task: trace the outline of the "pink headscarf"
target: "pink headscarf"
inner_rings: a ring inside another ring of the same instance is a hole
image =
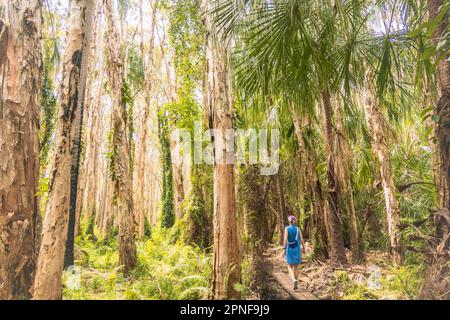
[[[296,219],[294,215],[290,215],[288,218],[288,221],[291,223],[295,223],[296,221]]]

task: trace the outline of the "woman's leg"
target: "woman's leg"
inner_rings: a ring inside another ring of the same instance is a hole
[[[298,265],[293,265],[293,270],[295,279],[297,280],[298,278],[299,270]]]
[[[295,271],[295,265],[288,264],[288,271],[290,276],[293,282],[294,281],[296,280]]]

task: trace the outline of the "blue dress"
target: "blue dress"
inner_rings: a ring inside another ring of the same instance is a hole
[[[301,263],[302,261],[301,256],[300,245],[300,235],[298,227],[294,225],[291,225],[287,227],[288,236],[288,240],[286,246],[286,259],[287,263],[293,265],[297,265]],[[296,244],[293,244],[295,240]],[[298,232],[298,237],[297,235]]]

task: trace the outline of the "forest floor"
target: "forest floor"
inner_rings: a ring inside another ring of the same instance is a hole
[[[125,278],[118,262],[118,245],[116,240],[108,241],[82,237],[76,238],[76,267],[64,272],[64,299],[86,299],[90,300],[105,299],[127,299],[136,300],[159,299],[207,299],[210,292],[212,256],[199,248],[187,245],[178,240],[168,231],[155,228],[150,239],[137,242],[138,263],[131,275]],[[344,300],[349,299],[414,299],[419,291],[423,277],[423,266],[417,263],[401,266],[391,265],[388,255],[380,251],[366,251],[364,263],[337,268],[326,263],[312,262],[308,248],[299,270],[299,291],[305,294],[303,298],[308,299],[308,293],[320,299]],[[269,266],[268,270],[275,271],[279,276],[278,282],[268,271],[263,283],[264,290],[258,294],[252,291],[248,280],[240,285],[243,299],[275,299],[280,300],[293,299],[292,295],[280,286],[279,280],[288,279],[283,249],[274,245],[268,248],[263,256],[264,266]],[[243,266],[244,274],[249,274],[248,270]]]
[[[306,254],[303,254],[303,262],[299,267],[298,279],[300,288],[312,294],[320,299],[345,300],[376,299],[414,299],[419,291],[423,277],[423,266],[416,265],[393,266],[387,253],[375,250],[367,251],[365,255],[365,260],[360,264],[335,267],[327,263],[313,262],[310,258],[310,253],[307,246]],[[287,272],[284,255],[284,250],[278,246],[270,246],[265,253],[265,258],[275,269]],[[286,291],[283,295],[278,289],[279,299],[288,299]]]
[[[204,299],[208,297],[211,271],[211,256],[198,248],[183,244],[173,239],[173,235],[168,231],[155,228],[150,239],[137,242],[137,265],[130,275],[125,277],[119,265],[118,253],[119,249],[114,236],[112,241],[92,239],[81,237],[76,238],[76,255],[75,268],[64,272],[64,299],[87,300],[147,300],[160,299],[165,300],[194,299]]]

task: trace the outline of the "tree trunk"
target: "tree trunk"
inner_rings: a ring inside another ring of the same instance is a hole
[[[283,186],[284,181],[282,172],[282,168],[280,166],[277,176],[277,184],[279,196],[279,208],[280,208],[278,216],[278,221],[279,245],[283,246],[284,234],[284,229],[288,224],[288,219],[287,215],[288,215],[286,203],[285,199],[284,184]]]
[[[401,262],[401,257],[399,245],[399,240],[398,227],[400,216],[399,205],[395,193],[396,192],[392,175],[389,150],[387,145],[386,138],[385,122],[383,116],[378,108],[374,93],[375,89],[371,83],[367,83],[364,95],[364,105],[366,121],[372,140],[372,148],[378,160],[380,173],[384,195],[387,218],[388,232],[390,240],[390,244],[394,260],[397,264]]]
[[[59,111],[56,126],[56,134],[55,149],[49,186],[49,192],[46,215],[43,226],[43,237],[40,250],[34,289],[33,299],[62,299],[62,288],[61,279],[64,263],[64,257],[68,233],[70,196],[71,188],[71,174],[73,162],[74,147],[79,130],[78,125],[80,121],[81,113],[80,103],[83,95],[80,82],[83,46],[85,41],[86,23],[86,0],[73,0],[71,3],[69,19],[69,30],[67,35],[61,98],[61,107]]]
[[[78,190],[78,182],[80,165],[81,147],[81,143],[83,124],[85,98],[87,71],[91,53],[91,44],[92,22],[94,7],[94,1],[86,1],[85,10],[83,18],[84,20],[84,25],[82,31],[84,34],[84,42],[81,55],[84,57],[81,62],[78,94],[77,98],[79,105],[78,115],[74,124],[76,129],[73,144],[70,189],[69,219],[68,232],[64,261],[64,269],[74,264],[74,246],[75,234],[76,214]]]
[[[108,23],[108,38],[107,38],[109,66],[108,67],[108,75],[111,88],[113,105],[112,113],[113,130],[114,166],[114,190],[117,200],[117,204],[119,223],[119,263],[124,266],[124,273],[128,274],[132,268],[136,265],[136,254],[134,212],[131,183],[130,158],[130,147],[128,137],[128,115],[123,97],[123,86],[124,82],[123,65],[123,56],[121,52],[120,46],[122,42],[116,27],[113,9],[113,0],[104,0],[105,11]]]
[[[328,191],[327,200],[328,204],[327,217],[327,221],[329,232],[329,239],[330,243],[329,247],[331,260],[336,263],[343,264],[347,263],[344,244],[342,223],[341,218],[341,212],[339,206],[339,189],[338,182],[335,171],[335,159],[332,134],[332,119],[331,121],[332,112],[330,95],[328,91],[324,91],[321,93],[324,122],[325,140],[327,155],[327,175]]]
[[[41,31],[42,15],[42,1],[30,0],[6,1],[0,0],[0,15],[4,12],[5,16],[0,16],[0,156],[1,161],[0,176],[0,299],[23,299],[30,298],[30,290],[33,280],[36,256],[35,247],[36,235],[36,223],[39,215],[38,200],[36,195],[39,175],[39,94],[41,89],[42,67]]]
[[[183,214],[182,204],[184,197],[183,177],[182,164],[182,160],[180,154],[180,150],[178,150],[180,142],[177,134],[171,134],[170,141],[171,146],[172,166],[174,186],[174,197],[175,213],[177,218],[181,218]]]
[[[103,37],[99,40],[99,35],[101,28],[99,8],[100,9],[101,3],[97,1],[95,11],[92,15],[94,19],[92,23],[93,32],[90,43],[89,61],[88,66],[86,82],[85,105],[84,112],[86,117],[83,120],[82,142],[84,146],[84,151],[82,157],[82,164],[79,176],[79,185],[77,199],[77,206],[75,214],[75,237],[78,236],[81,220],[82,213],[89,214],[88,205],[88,201],[92,199],[95,195],[96,187],[94,193],[88,190],[90,184],[96,181],[97,176],[93,174],[93,170],[97,171],[97,160],[94,154],[94,149],[98,149],[97,139],[93,135],[97,128],[96,122],[98,118],[99,109],[97,101],[99,101],[102,94],[102,88],[101,84],[97,90],[94,87],[94,81],[99,77],[95,72],[98,60],[103,58],[102,50],[103,48],[102,43]],[[99,69],[100,79],[103,75],[103,68]]]
[[[210,4],[207,0],[202,0],[202,10],[204,14],[204,24],[206,28],[207,87],[206,107],[209,111],[208,115],[210,126],[218,131],[222,132],[221,137],[215,137],[213,144],[215,158],[213,178],[214,182],[214,234],[213,287],[212,293],[214,299],[224,299],[239,298],[240,294],[233,286],[241,281],[240,270],[239,252],[235,205],[235,193],[234,164],[227,164],[225,160],[230,156],[229,152],[234,152],[234,150],[225,150],[227,143],[226,130],[234,128],[232,114],[234,105],[232,94],[228,51],[226,45],[220,42],[221,35],[214,32],[209,14]],[[222,159],[218,159],[218,154],[222,152]]]
[[[418,298],[449,300],[449,282],[444,280],[448,278],[449,271],[448,258],[448,250],[450,243],[449,231],[450,201],[450,59],[448,49],[445,55],[440,61],[437,68],[438,74],[440,93],[440,97],[435,108],[435,113],[438,117],[438,121],[435,132],[437,138],[438,166],[437,168],[439,181],[437,187],[440,212],[436,213],[434,219],[436,229],[434,241],[437,247],[432,257],[430,257],[426,272],[424,284]],[[447,11],[442,21],[433,32],[432,39],[435,45],[444,40],[449,27],[449,15]],[[433,21],[439,13],[439,9],[445,2],[441,0],[428,0],[429,21]],[[447,46],[443,45],[444,51]]]
[[[348,216],[348,221],[350,237],[350,241],[352,254],[352,263],[358,263],[362,260],[362,255],[359,238],[357,219],[353,195],[353,191],[351,177],[351,169],[352,155],[350,146],[348,143],[348,139],[344,131],[344,126],[342,116],[341,106],[336,103],[335,113],[336,117],[335,152],[340,157],[336,157],[336,175],[339,180],[339,184],[342,196],[341,197],[341,208],[345,208]]]
[[[438,187],[439,203],[439,207],[450,209],[450,56],[447,49],[446,55],[439,61],[437,70],[439,82],[440,96],[437,102],[435,110],[438,120],[436,131],[439,166],[438,171],[438,175],[440,179]],[[444,17],[442,22],[437,26],[432,35],[432,41],[437,46],[441,41],[445,41],[445,37],[449,26],[448,12]],[[439,13],[439,9],[443,4],[444,0],[428,0],[429,21],[433,21]]]
[[[102,67],[100,71],[99,86],[95,94],[96,96],[90,104],[92,110],[91,125],[89,135],[89,157],[87,160],[87,180],[84,204],[83,207],[88,220],[93,216],[94,212],[98,211],[97,203],[98,185],[99,160],[100,150],[99,132],[102,118],[100,115],[101,109],[101,98],[103,94],[103,89],[104,71]]]
[[[144,60],[145,101],[144,112],[140,126],[140,145],[139,156],[137,162],[137,166],[138,174],[136,178],[137,192],[136,211],[136,215],[138,223],[138,235],[143,238],[144,234],[145,214],[148,210],[145,206],[145,178],[146,160],[148,140],[148,122],[150,114],[152,85],[151,79],[154,67],[153,66],[153,53],[155,42],[156,21],[157,1],[154,1],[151,14],[151,26],[149,48],[145,53],[144,44],[143,15],[142,9],[143,7],[143,1],[141,1],[141,54]],[[144,59],[147,53],[148,60]]]
[[[314,231],[312,237],[315,243],[314,250],[314,254],[317,258],[322,259],[328,258],[328,236],[325,220],[325,205],[323,195],[322,186],[317,173],[317,157],[314,149],[307,149],[302,132],[303,125],[295,111],[296,110],[292,110],[292,116],[299,149],[299,156],[301,161],[300,166],[304,174],[304,187],[310,195],[311,208]]]

